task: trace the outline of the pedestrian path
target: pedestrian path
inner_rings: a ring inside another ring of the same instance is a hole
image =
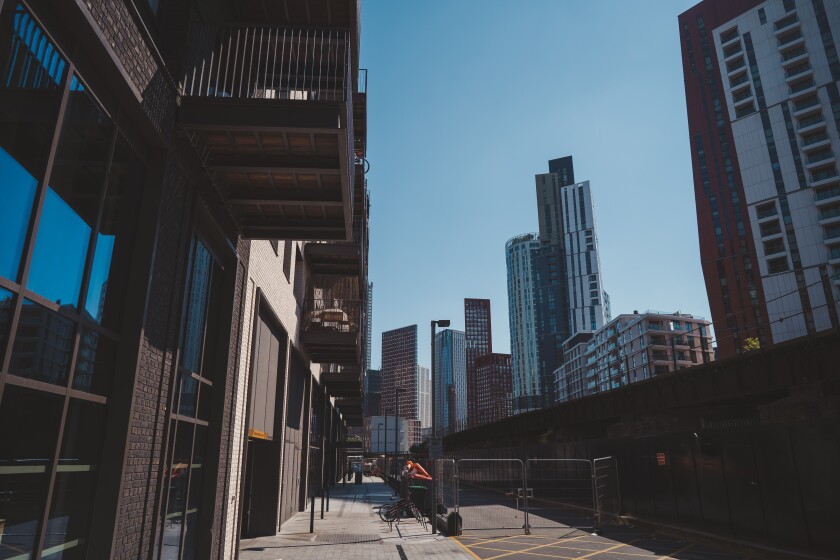
[[[393,491],[378,478],[365,477],[363,484],[339,484],[331,489],[329,511],[324,513],[324,520],[320,519],[321,499],[315,501],[314,533],[310,533],[310,510],[300,512],[284,523],[278,535],[242,540],[240,544],[240,560],[458,560],[474,560],[475,556],[454,540],[438,534],[431,534],[431,524],[426,530],[412,518],[402,520],[391,528],[379,518],[377,511],[380,504],[392,502]]]

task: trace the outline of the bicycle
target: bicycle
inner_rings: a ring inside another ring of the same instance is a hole
[[[378,513],[380,518],[390,526],[395,522],[399,523],[402,517],[409,515],[414,517],[421,525],[426,530],[426,518],[411,498],[404,498],[392,504],[382,504],[379,508]]]

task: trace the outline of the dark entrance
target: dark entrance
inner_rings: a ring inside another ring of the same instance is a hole
[[[261,312],[256,321],[253,342],[252,367],[248,417],[248,436],[244,486],[242,495],[243,503],[242,537],[253,537],[277,534],[280,487],[279,475],[282,452],[281,434],[282,430],[282,408],[285,372],[287,336],[267,312]]]

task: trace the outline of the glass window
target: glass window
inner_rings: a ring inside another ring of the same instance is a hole
[[[133,253],[139,206],[146,175],[146,168],[124,137],[118,133],[115,143],[97,236],[86,299],[85,308],[87,317],[119,333],[126,287]]]
[[[109,395],[115,370],[118,345],[116,341],[87,327],[81,327],[79,346],[72,388],[105,396]]]
[[[48,517],[44,550],[56,550],[54,554],[44,555],[43,559],[84,558],[96,488],[97,473],[106,422],[106,409],[104,405],[79,400],[70,399],[62,444],[58,462],[55,484],[50,513]]]
[[[56,446],[63,405],[63,397],[7,384],[0,402],[0,517],[3,521],[3,532],[0,541],[0,558],[28,558],[33,554],[45,505],[51,465]]]
[[[58,385],[66,385],[74,341],[74,323],[55,312],[28,299],[24,299],[11,357],[9,373]]]
[[[29,288],[50,300],[61,304],[77,306],[79,297],[91,232],[95,226],[99,213],[106,168],[113,138],[113,128],[110,119],[78,80],[74,77],[49,186],[39,225],[28,284]]]
[[[162,535],[161,560],[177,560],[180,554],[181,546],[181,530],[185,514],[190,466],[191,462],[194,425],[188,422],[179,422],[172,420],[170,433],[174,433],[174,440],[168,463],[165,470],[165,481],[167,485],[167,493],[166,508]]]
[[[0,363],[2,363],[4,350],[7,340],[9,323],[11,322],[14,309],[14,302],[13,293],[0,287]]]
[[[68,65],[21,5],[3,12],[0,22],[0,116],[0,201],[0,240],[0,275],[16,281],[26,232],[38,182],[43,176],[61,97],[61,86]]]

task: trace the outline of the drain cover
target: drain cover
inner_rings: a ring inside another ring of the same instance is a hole
[[[355,534],[333,533],[318,534],[314,541],[316,542],[336,544],[345,544],[369,542],[378,542],[380,538],[379,534]]]

